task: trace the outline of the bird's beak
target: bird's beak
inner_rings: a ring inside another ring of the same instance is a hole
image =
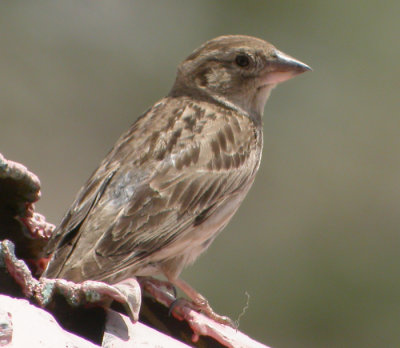
[[[276,49],[273,59],[268,67],[268,71],[263,79],[263,84],[277,84],[285,81],[295,76],[304,72],[312,70],[309,66],[294,58]]]

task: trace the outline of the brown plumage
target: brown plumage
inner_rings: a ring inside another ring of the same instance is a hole
[[[262,125],[261,118],[266,101],[274,85],[309,69],[306,65],[284,54],[265,41],[247,36],[225,36],[209,41],[191,54],[179,67],[176,81],[169,95],[157,103],[141,116],[119,140],[82,189],[49,243],[47,253],[53,256],[43,276],[49,278],[62,278],[78,282],[89,279],[113,283],[131,276],[163,274],[172,282],[177,279],[183,268],[194,261],[209,245],[230,220],[251,187],[260,164],[262,147]]]

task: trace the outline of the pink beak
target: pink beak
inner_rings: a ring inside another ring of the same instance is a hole
[[[295,76],[304,72],[312,70],[309,66],[278,50],[276,50],[275,53],[274,58],[271,62],[268,68],[268,72],[265,74],[265,78],[261,81],[267,85],[280,83],[290,79]]]

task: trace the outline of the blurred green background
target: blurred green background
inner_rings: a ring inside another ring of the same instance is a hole
[[[184,278],[207,297],[217,311],[236,319],[246,302],[245,291],[250,294],[250,305],[239,328],[256,339],[277,348],[300,347],[400,347],[400,213],[400,125],[399,110],[400,4],[399,0],[377,1],[154,1],[86,0],[44,1],[1,1],[0,9],[0,150],[6,158],[21,162],[41,178],[43,195],[37,210],[57,224],[79,189],[122,132],[148,107],[167,93],[173,82],[177,64],[204,41],[222,34],[247,34],[266,39],[282,50],[312,66],[314,70],[279,86],[267,104],[264,120],[265,142],[262,164],[255,184],[238,213],[205,255],[183,273]]]

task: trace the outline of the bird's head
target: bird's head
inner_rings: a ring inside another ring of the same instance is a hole
[[[271,44],[263,40],[249,36],[234,35],[218,37],[205,43],[197,49],[179,65],[176,81],[169,95],[176,96],[190,94],[191,96],[206,95],[229,106],[234,107],[258,118],[262,116],[265,104],[272,90],[276,85],[310,69],[307,65],[285,54],[277,49]]]

